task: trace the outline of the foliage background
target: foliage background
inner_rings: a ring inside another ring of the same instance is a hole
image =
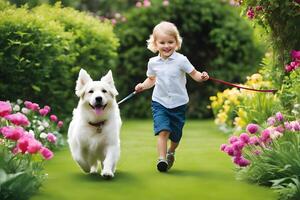
[[[200,71],[207,71],[213,77],[229,81],[238,82],[242,81],[247,74],[256,71],[259,62],[263,54],[263,48],[259,48],[258,44],[254,42],[251,28],[227,3],[216,0],[205,0],[201,1],[193,0],[174,0],[167,6],[163,6],[160,2],[154,3],[149,7],[131,10],[126,14],[127,22],[117,25],[115,30],[121,42],[119,52],[119,62],[117,70],[118,74],[126,72],[126,76],[122,76],[118,77],[119,81],[118,87],[122,96],[129,94],[133,90],[136,83],[141,82],[146,78],[147,63],[150,57],[156,56],[146,48],[146,41],[151,33],[154,26],[162,20],[170,21],[176,24],[183,38],[183,45],[180,52],[187,56],[193,65]],[[210,82],[199,84],[192,81],[188,81],[188,88],[190,99],[188,117],[199,118],[211,116],[211,112],[207,109],[208,101],[208,97],[224,87]],[[151,117],[150,106],[151,92],[147,91],[138,97],[131,103],[122,105],[121,111],[127,116],[134,117]]]

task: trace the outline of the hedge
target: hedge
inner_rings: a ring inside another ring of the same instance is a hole
[[[25,7],[21,8],[10,8],[0,11],[0,87],[1,99],[6,99],[14,101],[19,98],[21,99],[34,101],[44,105],[51,105],[56,113],[61,113],[62,116],[71,116],[71,111],[75,107],[78,100],[74,94],[75,84],[80,68],[84,68],[91,74],[93,78],[98,79],[110,69],[114,69],[117,53],[118,41],[113,32],[113,29],[110,23],[102,22],[98,19],[86,13],[81,13],[70,8],[62,8],[58,3],[55,7],[44,5],[29,10]]]

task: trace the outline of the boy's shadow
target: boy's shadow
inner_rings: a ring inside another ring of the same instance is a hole
[[[165,174],[167,175],[181,177],[191,177],[203,179],[218,179],[222,178],[227,177],[226,173],[222,173],[214,171],[210,171],[192,170],[185,170],[177,169],[173,169],[169,171]]]

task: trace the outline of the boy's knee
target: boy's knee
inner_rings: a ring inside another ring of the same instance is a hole
[[[168,138],[170,134],[170,132],[168,131],[163,131],[159,132],[159,134],[160,137]]]

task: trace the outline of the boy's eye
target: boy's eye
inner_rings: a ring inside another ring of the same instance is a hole
[[[91,90],[87,93],[93,93],[95,91]]]

